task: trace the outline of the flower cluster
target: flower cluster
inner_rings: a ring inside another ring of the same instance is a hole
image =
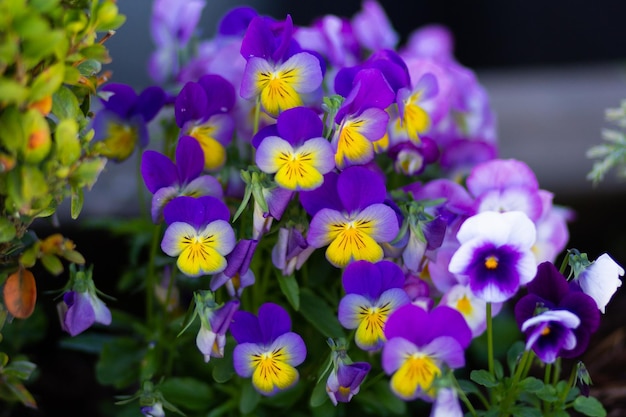
[[[476,414],[478,404],[492,415],[511,415],[532,408],[552,411],[572,406],[585,410],[572,383],[557,385],[560,376],[551,365],[582,355],[625,271],[606,254],[591,262],[576,250],[566,251],[570,211],[553,203],[553,194],[541,188],[532,170],[523,161],[498,158],[495,119],[486,93],[473,72],[455,60],[450,32],[437,25],[417,29],[402,47],[382,8],[374,0],[365,0],[361,11],[350,20],[325,15],[306,27],[297,25],[290,16],[278,20],[242,6],[230,10],[221,20],[214,38],[190,43],[204,1],[159,0],[154,3],[152,32],[157,48],[150,61],[150,74],[160,85],[137,94],[129,87],[111,83],[100,90],[104,108],[92,122],[100,154],[120,161],[148,143],[147,122],[161,117],[165,135],[149,139],[153,149],[142,151],[139,171],[152,199],[146,214],[152,228],[148,267],[137,272],[146,293],[147,324],[138,325],[144,338],[138,345],[140,398],[143,415],[164,415],[164,409],[176,411],[177,391],[168,378],[185,385],[188,359],[177,350],[189,345],[188,330],[196,326],[195,351],[220,387],[207,392],[231,396],[231,401],[212,400],[216,415],[237,410],[245,414],[276,402],[289,408],[308,392],[311,407],[357,403],[361,411],[385,414],[388,407],[406,411],[406,402],[429,404],[432,416]],[[112,315],[96,294],[89,283],[77,279],[64,296],[63,327],[73,336],[95,323],[110,324]],[[510,377],[505,377],[494,353],[493,320],[513,310],[523,344],[510,350]],[[454,372],[470,362],[467,350],[471,344],[486,347],[489,368],[460,383]],[[545,383],[531,376],[533,363],[546,367]],[[559,387],[551,397],[538,392],[552,381]],[[209,410],[180,400],[179,405],[199,412]],[[178,306],[191,303],[186,317]],[[563,253],[562,269],[553,265]],[[287,390],[295,401],[280,395]]]

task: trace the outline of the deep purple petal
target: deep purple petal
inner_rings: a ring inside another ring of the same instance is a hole
[[[263,139],[270,136],[276,136],[280,137],[278,130],[277,124],[271,124],[260,129],[252,138],[251,143],[254,148],[258,148]]]
[[[258,57],[266,59],[270,58],[276,47],[274,36],[269,27],[265,18],[258,16],[254,16],[250,22],[243,38],[240,51],[242,56],[247,60],[252,57]]]
[[[191,225],[197,229],[215,220],[220,220],[229,221],[230,213],[226,205],[220,200],[211,196],[204,196],[197,198],[186,196],[181,196],[175,198],[166,205],[163,211],[165,221],[168,225],[175,221],[184,222]]]
[[[231,277],[235,276],[238,273],[243,274],[248,270],[258,242],[257,240],[242,239],[238,242],[233,250],[226,258],[228,263],[226,269],[223,271],[226,276]]]
[[[176,150],[176,166],[178,173],[179,182],[181,185],[188,183],[200,175],[204,167],[204,153],[198,141],[194,138],[190,136],[183,136],[179,138]]]
[[[218,24],[218,34],[228,36],[243,36],[250,23],[254,17],[258,16],[257,12],[254,8],[246,6],[241,6],[232,9],[223,16]]]
[[[165,103],[166,99],[166,94],[159,86],[150,86],[141,92],[136,101],[133,111],[136,114],[140,114],[145,122],[152,120],[159,112]]]
[[[178,176],[176,167],[170,159],[164,155],[158,152],[150,150],[145,150],[142,155],[141,168],[141,173],[145,184],[148,190],[153,194],[161,188],[173,185],[178,182]]]
[[[323,125],[322,121],[316,112],[311,109],[304,107],[297,107],[283,111],[278,117],[277,122],[278,136],[290,143],[292,146],[296,146],[307,140],[312,138],[321,137],[323,132]]]
[[[339,175],[334,172],[330,172],[324,175],[324,183],[319,187],[310,191],[304,191],[300,193],[300,202],[307,213],[312,216],[322,209],[327,208],[337,211],[343,210],[343,206],[337,190],[337,186]]]
[[[226,204],[219,199],[215,197],[211,196],[201,196],[196,199],[203,205],[204,209],[204,223],[202,224],[207,224],[213,221],[218,220],[222,220],[228,222],[230,218],[230,212]]]
[[[193,120],[202,120],[206,115],[206,111],[209,105],[205,90],[200,84],[193,82],[187,82],[184,86],[176,98],[175,103],[175,117],[177,125],[182,128],[186,122]]]
[[[379,175],[368,169],[360,166],[353,166],[343,171],[339,176],[337,184],[337,192],[345,210],[349,213],[361,210],[372,204],[381,203],[385,200],[386,194],[386,190],[383,178]]]
[[[134,107],[137,100],[137,95],[132,87],[124,84],[114,83],[110,83],[101,88],[101,92],[110,93],[105,95],[109,97],[105,99],[101,98],[101,101],[106,109],[112,111],[122,118],[125,119],[129,117],[131,112]]]
[[[205,111],[205,116],[207,117],[217,113],[226,113],[234,106],[236,99],[235,90],[232,84],[220,75],[212,74],[208,74],[201,77],[198,82],[205,91],[207,99],[207,107]]]
[[[163,209],[168,203],[179,195],[179,191],[178,187],[174,186],[167,187],[163,187],[157,190],[154,194],[152,200],[151,209],[151,213],[152,221],[156,224],[163,220]]]
[[[558,305],[563,298],[568,294],[570,290],[566,279],[551,262],[543,262],[538,266],[536,278],[528,284],[527,288],[529,292],[538,296],[545,300],[549,301],[555,305]]]
[[[364,295],[368,297],[372,300],[376,300],[383,292],[391,288],[402,288],[404,284],[404,275],[400,267],[392,262],[388,261],[381,261],[374,264],[366,261],[356,261],[351,263],[345,268],[342,280],[343,285],[346,293],[354,293]]]
[[[262,343],[263,338],[257,317],[251,313],[246,311],[239,310],[234,313],[230,329],[231,333],[238,344],[251,343],[257,344]]]
[[[291,320],[289,315],[285,309],[277,304],[271,303],[264,303],[259,309],[258,316],[258,320],[262,335],[262,343],[267,344],[271,343],[279,336],[289,332],[291,329]]]

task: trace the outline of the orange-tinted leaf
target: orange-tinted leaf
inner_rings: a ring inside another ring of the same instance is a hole
[[[36,284],[33,274],[27,270],[21,268],[9,276],[4,285],[3,293],[5,304],[7,309],[14,317],[24,319],[30,316],[33,312],[35,307],[37,295]]]

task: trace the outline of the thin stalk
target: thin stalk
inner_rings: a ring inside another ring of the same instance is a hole
[[[475,409],[469,399],[465,393],[461,388],[453,372],[450,372],[450,375],[457,393],[459,397],[463,402],[472,416],[477,417],[477,414]],[[488,406],[487,404],[484,405]]]
[[[487,332],[487,340],[488,362],[488,369],[490,374],[495,376],[494,367],[494,362],[493,339],[493,328],[492,311],[492,307],[491,302],[487,302],[486,305]]]
[[[507,391],[506,397],[505,397],[500,406],[501,416],[509,416],[509,408],[511,404],[514,399],[514,395],[516,392],[516,388],[527,366],[527,363],[530,357],[531,357],[530,350],[525,350],[516,368],[510,385]]]

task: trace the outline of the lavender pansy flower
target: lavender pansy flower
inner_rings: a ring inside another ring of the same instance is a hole
[[[72,269],[71,278],[71,290],[66,291],[63,296],[63,301],[57,305],[62,328],[72,336],[78,335],[96,323],[107,325],[111,324],[112,318],[110,310],[106,307],[105,303],[98,297],[96,288],[92,279],[92,270],[74,272]]]
[[[430,417],[463,417],[464,415],[456,390],[453,388],[443,387],[438,390],[436,396],[431,412]]]
[[[235,246],[236,241],[234,233],[229,221],[230,214],[228,209],[222,201],[214,197],[206,196],[196,198],[184,196],[173,199],[165,208],[163,214],[167,225],[161,244],[162,250],[169,256],[176,257],[179,270],[188,276],[193,277],[218,273],[224,270],[227,265],[225,256],[231,252]]]
[[[402,88],[398,91],[396,100],[398,105],[400,124],[403,128],[411,141],[418,144],[420,143],[420,136],[428,131],[431,127],[431,118],[428,114],[433,112],[434,101],[432,99],[438,95],[438,84],[437,79],[432,73],[426,73],[420,78],[412,89],[406,88]]]
[[[376,51],[382,49],[395,49],[400,38],[393,28],[384,10],[377,1],[367,0],[363,2],[361,11],[354,15],[352,19],[352,24],[355,36],[361,45],[365,48],[371,51]]]
[[[315,190],[300,193],[301,203],[307,212],[313,216],[307,237],[308,244],[317,248],[329,245],[326,251],[326,257],[335,267],[344,267],[353,260],[380,261],[383,257],[383,250],[379,243],[392,241],[399,231],[398,221],[395,211],[385,204],[386,190],[383,180],[379,175],[363,167],[355,166],[347,169],[340,174],[333,172],[326,174],[323,185]]]
[[[332,364],[332,368],[326,382],[326,391],[331,401],[336,406],[339,402],[348,403],[360,390],[360,386],[371,369],[371,365],[366,362],[353,362],[348,355],[346,351],[348,347],[341,340],[338,344],[330,338],[329,343],[333,350],[331,356]]]
[[[137,144],[142,148],[148,145],[149,139],[147,123],[155,117],[165,103],[166,97],[164,92],[160,87],[152,86],[145,89],[138,95],[129,85],[112,83],[101,88],[99,95],[103,107],[97,114],[93,121],[94,135],[94,149],[100,154],[118,161],[123,161],[131,155]]]
[[[461,314],[457,311],[445,306],[440,306],[428,312],[412,304],[408,304],[401,307],[388,318],[384,331],[387,340],[382,351],[382,367],[386,374],[391,375],[390,385],[393,392],[403,400],[412,400],[418,397],[431,402],[435,397],[436,391],[433,382],[445,372],[444,367],[455,369],[465,366],[464,351],[472,340],[471,332]]]
[[[240,304],[239,300],[230,300],[221,305],[215,302],[214,294],[210,291],[199,291],[194,294],[195,306],[195,311],[200,320],[200,327],[196,339],[196,344],[199,351],[203,354],[205,362],[209,362],[211,357],[222,358],[224,355],[224,349],[226,341],[226,333],[228,330],[234,314],[238,309]]]
[[[591,297],[596,303],[600,312],[605,313],[606,306],[616,291],[623,284],[620,278],[625,273],[624,269],[611,258],[608,254],[604,253],[582,271],[574,281],[581,288],[583,292]]]
[[[518,325],[524,332],[527,338],[527,349],[533,349],[543,361],[549,363],[554,361],[556,357],[572,358],[581,355],[587,347],[591,336],[598,328],[600,319],[600,313],[593,299],[577,289],[573,289],[566,279],[556,268],[552,263],[544,262],[539,265],[536,278],[527,287],[529,293],[518,301],[515,307],[515,315]]]
[[[356,329],[355,342],[362,349],[372,351],[379,350],[386,341],[383,330],[389,316],[401,306],[410,302],[408,295],[403,289],[405,278],[403,273],[399,266],[389,261],[381,261],[374,264],[366,261],[358,261],[350,264],[345,269],[342,280],[346,294],[339,303],[338,312],[339,321],[346,329]]]
[[[249,312],[239,311],[235,313],[230,329],[233,336],[238,344],[233,351],[233,364],[236,373],[242,378],[252,377],[252,384],[257,391],[266,396],[270,396],[287,389],[296,384],[299,378],[299,373],[295,367],[301,364],[305,360],[306,354],[306,347],[301,337],[297,334],[291,331],[291,320],[287,312],[281,306],[271,303],[265,303],[259,308],[258,317]]]
[[[461,313],[465,319],[472,332],[473,337],[478,337],[485,331],[487,322],[486,309],[486,302],[475,296],[468,286],[458,284],[449,288],[444,294],[440,301],[440,305],[445,305],[455,309]],[[492,309],[492,316],[498,315],[503,303],[496,303]]]
[[[309,245],[299,229],[295,227],[288,227],[290,228],[281,227],[278,232],[278,238],[276,243],[272,250],[272,261],[275,267],[281,270],[282,275],[287,276],[293,274],[295,270],[299,270],[316,248]]]
[[[456,275],[461,284],[468,284],[473,293],[478,297],[488,302],[503,302],[513,297],[520,287],[530,282],[535,276],[537,265],[532,249],[536,236],[535,226],[529,218],[522,212],[510,212],[502,213],[489,211],[480,213],[467,219],[460,227],[457,237],[461,245],[451,258],[449,266],[449,271]]]
[[[222,199],[223,193],[222,188],[218,180],[209,175],[201,175],[204,165],[203,151],[197,140],[189,136],[183,136],[179,139],[176,151],[176,161],[175,165],[167,156],[155,151],[148,150],[143,153],[141,164],[141,172],[146,186],[153,195],[151,210],[152,219],[154,223],[161,221],[163,209],[167,203],[176,197],[181,196],[199,197],[207,195]]]
[[[179,52],[186,47],[200,19],[202,10],[206,4],[204,0],[189,0],[185,1],[171,0],[154,0],[150,25],[152,38],[156,46],[156,50],[151,55],[148,68],[148,72],[153,80],[159,83],[166,81],[172,75],[176,75],[179,70]]]
[[[281,187],[292,191],[309,190],[319,187],[323,181],[323,175],[334,169],[333,151],[329,142],[322,137],[323,125],[321,119],[312,109],[300,107],[283,111],[278,117],[276,125],[277,135],[267,136],[260,140],[256,155],[256,163],[263,172],[274,175],[275,182]],[[258,136],[254,139],[259,140]]]

